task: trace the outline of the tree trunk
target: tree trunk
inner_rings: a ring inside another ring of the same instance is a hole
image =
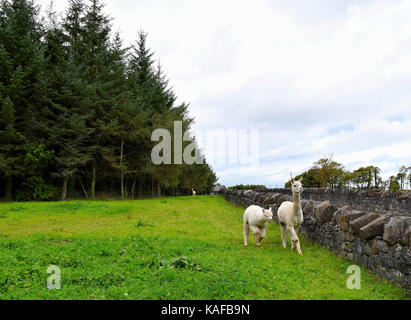
[[[6,195],[6,200],[9,201],[13,201],[12,188],[12,177],[7,177]]]
[[[64,177],[62,189],[62,199],[60,200],[65,201],[67,198],[67,187],[69,178],[68,177]]]
[[[121,146],[120,162],[121,178],[121,192],[122,200],[124,200],[124,171],[122,165],[123,167],[123,157],[124,143],[124,139],[122,135]]]
[[[134,200],[134,196],[136,181],[136,175],[133,180],[133,182],[131,190],[131,194],[132,200]]]
[[[93,162],[92,175],[91,192],[91,196],[94,201],[95,198],[95,193],[96,177],[96,167],[95,162]]]
[[[80,176],[78,174],[78,178],[84,193],[87,199],[88,199],[88,196],[83,184],[82,183]]]
[[[157,196],[160,197],[161,197],[161,187],[160,182],[157,182]]]
[[[125,173],[121,172],[121,195],[123,201],[124,199],[124,174]]]
[[[139,198],[141,199],[143,195],[143,184],[141,180],[139,182],[139,187],[138,198]]]

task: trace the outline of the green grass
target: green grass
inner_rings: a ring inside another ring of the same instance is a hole
[[[81,201],[50,203],[0,203],[0,299],[406,299],[406,294],[398,288],[374,276],[362,269],[362,290],[350,290],[346,288],[348,262],[336,256],[331,252],[305,239],[301,239],[304,256],[300,257],[295,250],[284,250],[281,245],[279,226],[274,223],[269,226],[267,237],[258,249],[251,234],[249,248],[243,247],[242,230],[242,208],[237,208],[220,197],[198,197],[165,198],[152,200],[91,202]],[[61,270],[61,290],[50,290],[45,286],[49,276],[46,272],[48,265],[58,265]]]

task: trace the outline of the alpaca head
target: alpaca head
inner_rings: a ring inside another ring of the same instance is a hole
[[[263,210],[264,220],[268,222],[272,222],[273,218],[273,214],[271,206],[269,210],[265,210],[263,207]]]
[[[291,178],[291,184],[292,192],[294,193],[298,193],[298,194],[302,192],[303,190],[303,186],[301,182],[302,181],[302,177],[298,180],[294,180],[294,178]]]

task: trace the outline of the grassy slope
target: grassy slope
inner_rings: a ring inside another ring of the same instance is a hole
[[[376,278],[362,269],[362,290],[348,290],[346,286],[348,262],[342,260],[326,249],[302,239],[303,257],[298,256],[297,251],[284,250],[281,246],[279,226],[275,224],[270,225],[267,236],[260,248],[255,247],[253,238],[250,234],[250,247],[244,248],[242,241],[242,208],[237,208],[220,197],[198,197],[193,197],[117,202],[15,203],[0,203],[0,298],[5,299],[397,299],[406,298],[405,293],[393,286]],[[52,264],[60,265],[62,275],[62,290],[50,290],[46,289],[47,267]],[[186,255],[193,267],[179,269],[167,267],[172,259]]]

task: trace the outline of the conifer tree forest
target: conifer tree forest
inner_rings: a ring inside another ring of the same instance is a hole
[[[60,15],[50,5],[42,16],[39,6],[33,0],[0,0],[0,198],[19,201],[111,197],[126,199],[166,195],[185,195],[195,189],[197,193],[209,193],[217,179],[213,170],[207,163],[194,165],[154,165],[151,160],[151,150],[157,142],[151,141],[151,133],[158,128],[166,128],[172,133],[174,121],[182,121],[184,131],[189,130],[194,120],[188,116],[188,103],[177,103],[177,97],[159,63],[154,60],[152,51],[147,46],[147,33],[136,30],[136,41],[128,47],[123,42],[119,34],[112,31],[112,19],[104,11],[104,3],[99,0],[69,0],[66,11]]]

